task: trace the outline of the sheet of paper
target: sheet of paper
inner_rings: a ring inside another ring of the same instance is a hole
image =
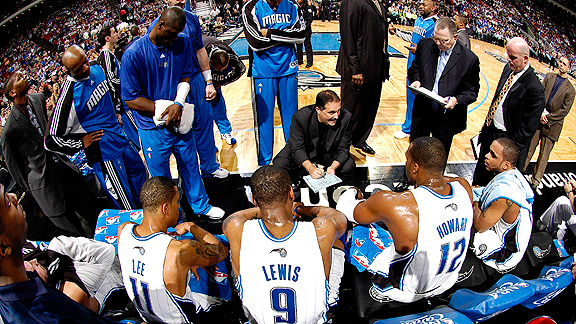
[[[321,190],[338,183],[342,182],[342,180],[338,177],[334,175],[325,173],[325,175],[319,179],[315,179],[313,178],[309,175],[303,177],[305,181],[312,190],[316,193],[320,191]]]

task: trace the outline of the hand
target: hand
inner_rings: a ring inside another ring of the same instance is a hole
[[[182,235],[189,232],[191,227],[195,226],[196,225],[192,222],[185,222],[181,223],[176,226],[175,225],[176,232],[178,235]]]
[[[396,32],[396,28],[391,24],[390,23],[389,28],[388,30],[390,34],[394,35]]]
[[[546,124],[548,123],[548,119],[546,114],[543,113],[541,116],[540,121],[541,124]]]
[[[364,81],[363,76],[361,73],[359,74],[352,75],[352,83],[358,85],[362,85]]]
[[[183,108],[177,104],[173,104],[169,106],[165,110],[160,117],[162,118],[167,115],[168,115],[168,117],[166,123],[167,125],[178,126],[180,123]]]
[[[262,28],[261,31],[262,34],[265,38],[267,35],[267,33],[268,29],[266,28]]]
[[[310,175],[313,179],[317,179],[321,178],[324,174],[324,170],[321,168],[317,167],[313,165],[313,166],[310,167],[310,171],[309,169],[308,171]]]
[[[410,86],[417,89],[421,87],[421,85],[420,81],[414,81]],[[415,93],[414,91],[411,92]]]
[[[336,172],[334,168],[330,167],[328,169],[327,167],[326,173],[329,174],[335,175],[335,171]]]
[[[449,97],[445,97],[444,99],[446,103],[444,107],[449,110],[453,109],[457,103],[457,99],[455,97],[451,97],[451,96]]]
[[[412,45],[408,46],[403,46],[406,48],[413,54],[415,54],[417,49],[417,45],[415,43],[411,42],[409,43]]]
[[[96,131],[89,133],[86,135],[82,137],[84,148],[88,148],[91,144],[95,142],[100,141],[102,136],[103,136],[103,130],[98,130],[100,131]]]
[[[215,270],[218,270],[218,267],[216,266],[202,267],[197,265],[193,265],[195,266],[190,267],[190,271],[193,273],[196,278],[197,281],[199,281],[200,277],[198,274],[198,270],[199,268],[203,268],[211,278],[215,276]]]
[[[215,88],[213,84],[209,84],[211,85],[206,85],[206,90],[205,88],[206,96],[206,100],[213,100],[216,96],[216,92]]]
[[[116,114],[117,120],[121,127],[122,125],[123,127],[123,122],[121,114]]]

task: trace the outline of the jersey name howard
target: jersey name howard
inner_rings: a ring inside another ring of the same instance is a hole
[[[439,235],[440,239],[449,234],[460,231],[466,231],[467,219],[465,218],[454,218],[444,222],[436,228]]]
[[[269,26],[273,24],[280,24],[284,23],[289,24],[291,20],[291,15],[289,14],[273,14],[262,17],[263,26]]]
[[[87,108],[91,111],[99,102],[102,98],[109,90],[108,86],[106,82],[101,82],[94,90],[91,95],[88,101],[87,102]]]
[[[263,273],[265,277],[266,281],[277,280],[286,280],[296,282],[298,281],[301,268],[300,266],[295,266],[284,264],[272,264],[267,267],[266,266],[262,266]]]

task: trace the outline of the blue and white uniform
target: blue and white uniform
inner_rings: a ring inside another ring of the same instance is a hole
[[[272,162],[274,131],[274,109],[277,97],[283,127],[286,142],[289,137],[292,115],[298,110],[297,91],[297,82],[298,62],[295,52],[294,43],[303,43],[306,24],[300,14],[297,3],[292,0],[282,0],[277,7],[273,8],[264,0],[249,0],[242,9],[242,15],[244,23],[244,33],[252,51],[249,76],[252,76],[253,107],[256,133],[256,140],[258,147],[258,165],[268,165]],[[260,31],[268,28],[267,36],[263,36]]]
[[[121,91],[119,75],[120,65],[115,55],[109,49],[102,49],[97,59],[98,64],[103,68],[107,79],[110,85],[110,91],[117,115],[120,114],[123,122],[122,127],[125,134],[135,147],[140,151],[140,141],[138,136],[137,127],[134,121],[131,110],[127,110],[124,102],[121,97]]]
[[[202,40],[202,29],[197,16],[188,10],[184,10],[186,17],[186,25],[182,33],[189,37],[191,44],[192,52],[189,58],[192,64],[190,79],[190,91],[186,101],[195,105],[193,128],[196,143],[196,147],[200,161],[200,168],[202,173],[207,175],[211,174],[218,169],[220,165],[216,158],[218,149],[215,144],[214,136],[212,112],[212,104],[206,100],[205,94],[206,85],[200,69],[198,58],[196,52],[204,47]],[[152,30],[159,20],[158,16],[151,24],[148,30],[148,33]]]
[[[136,236],[133,230],[136,224],[130,223],[123,228],[118,245],[118,255],[122,272],[122,278],[128,295],[136,307],[143,320],[149,323],[191,323],[197,307],[202,305],[202,300],[209,296],[192,292],[187,284],[185,294],[181,296],[170,293],[166,287],[164,280],[164,261],[169,245],[173,238],[165,233],[159,232],[143,237]],[[189,270],[187,281],[192,277]]]
[[[373,285],[371,293],[375,300],[384,297],[394,300],[407,303],[440,294],[452,287],[456,281],[468,249],[470,232],[473,224],[473,214],[471,201],[467,191],[459,182],[450,182],[451,194],[444,196],[440,195],[425,186],[421,186],[411,191],[418,206],[419,214],[419,227],[417,244],[410,252],[402,255],[397,252],[393,245],[385,249],[377,256],[368,269],[374,275],[372,279]]]
[[[314,224],[310,222],[294,222],[291,232],[282,238],[276,238],[270,234],[266,228],[262,219],[246,221],[243,226],[239,263],[240,271],[237,282],[238,291],[246,314],[251,323],[325,323],[327,319],[325,315],[328,308],[328,282],[325,275],[324,267]]]
[[[501,218],[489,229],[481,233],[477,232],[473,239],[474,253],[487,265],[498,270],[503,271],[512,269],[521,261],[528,246],[532,231],[532,206],[534,198],[534,194],[527,181],[518,169],[514,169],[499,173],[489,182],[487,186],[474,188],[474,193],[478,194],[479,208],[483,211],[498,199],[506,199],[521,207],[516,219],[513,223],[508,223]]]
[[[179,33],[178,39],[174,41],[171,48],[159,47],[153,44],[148,34],[135,41],[126,51],[123,56],[123,66],[120,75],[123,100],[128,101],[143,97],[153,101],[160,100],[174,100],[179,82],[184,78],[191,77],[194,70],[190,56],[195,55],[188,36]],[[152,176],[163,176],[171,178],[169,162],[170,156],[173,152],[177,162],[179,176],[182,180],[183,188],[189,203],[195,213],[205,215],[211,208],[199,171],[194,133],[177,134],[165,127],[157,127],[152,118],[153,114],[134,111],[135,120],[138,127],[143,151],[149,171]]]
[[[433,37],[434,33],[435,22],[439,18],[435,15],[425,18],[419,16],[416,20],[410,37],[409,33],[398,30],[396,34],[404,40],[409,41],[417,45],[421,39],[426,38]],[[408,134],[410,133],[412,121],[412,113],[415,95],[411,90],[407,89],[406,95],[407,103],[407,108],[405,120],[402,126],[402,131]],[[412,52],[409,52],[407,66],[407,70],[410,68],[415,56]],[[408,85],[408,77],[406,81]]]
[[[85,151],[88,162],[93,168],[102,186],[121,209],[134,209],[139,207],[139,195],[141,187],[146,178],[145,168],[140,157],[135,149],[131,147],[117,120],[109,88],[103,69],[98,65],[91,65],[90,70],[90,76],[81,80],[77,80],[69,76],[64,83],[52,116],[48,133],[45,142],[47,149],[70,155],[74,154],[84,147],[82,137],[89,133],[100,130],[104,131],[100,141],[93,142]]]
[[[236,53],[227,45],[214,37],[208,36],[203,36],[203,40],[204,46],[210,59],[215,50],[223,50],[227,52],[229,57],[229,62],[227,67],[221,72],[212,68],[212,77],[217,93],[216,97],[211,102],[213,118],[221,134],[226,134],[232,131],[231,125],[226,113],[226,107],[224,98],[222,94],[221,87],[231,83],[239,79],[244,74],[246,70],[245,66]]]

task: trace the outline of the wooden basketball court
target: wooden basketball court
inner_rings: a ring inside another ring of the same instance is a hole
[[[395,139],[393,133],[399,129],[404,119],[406,107],[406,58],[391,58],[391,77],[383,86],[378,114],[368,142],[378,153],[373,157],[365,157],[352,148],[351,152],[358,165],[374,166],[405,163],[404,153],[408,146],[408,139]],[[256,149],[249,77],[243,76],[240,80],[223,88],[229,117],[238,143],[231,146],[222,141],[215,126],[216,145],[220,147],[219,158],[223,167],[233,172],[244,173],[252,173],[257,167]],[[479,132],[486,115],[501,73],[504,63],[497,60],[496,56],[506,57],[505,49],[494,45],[476,40],[471,40],[472,50],[479,57],[481,66],[480,89],[477,101],[469,106],[468,125],[465,131],[455,136],[449,158],[453,162],[473,161],[474,157],[469,142],[470,138]],[[576,115],[572,111],[566,118],[561,137],[551,154],[550,160],[576,160]],[[308,69],[322,72],[328,76],[340,77],[335,71],[337,55],[315,55],[313,68]],[[298,99],[300,107],[314,103],[316,94],[323,89],[316,89],[299,90]],[[276,110],[274,155],[285,145],[279,115]],[[313,21],[313,32],[339,32],[339,22],[327,22]],[[404,47],[405,42],[396,36],[389,36],[389,45],[407,56],[409,51]],[[537,72],[548,73],[550,69],[532,58],[530,62]],[[329,88],[340,94],[340,87]],[[410,26],[401,29],[411,30]],[[302,65],[301,70],[306,68]]]

